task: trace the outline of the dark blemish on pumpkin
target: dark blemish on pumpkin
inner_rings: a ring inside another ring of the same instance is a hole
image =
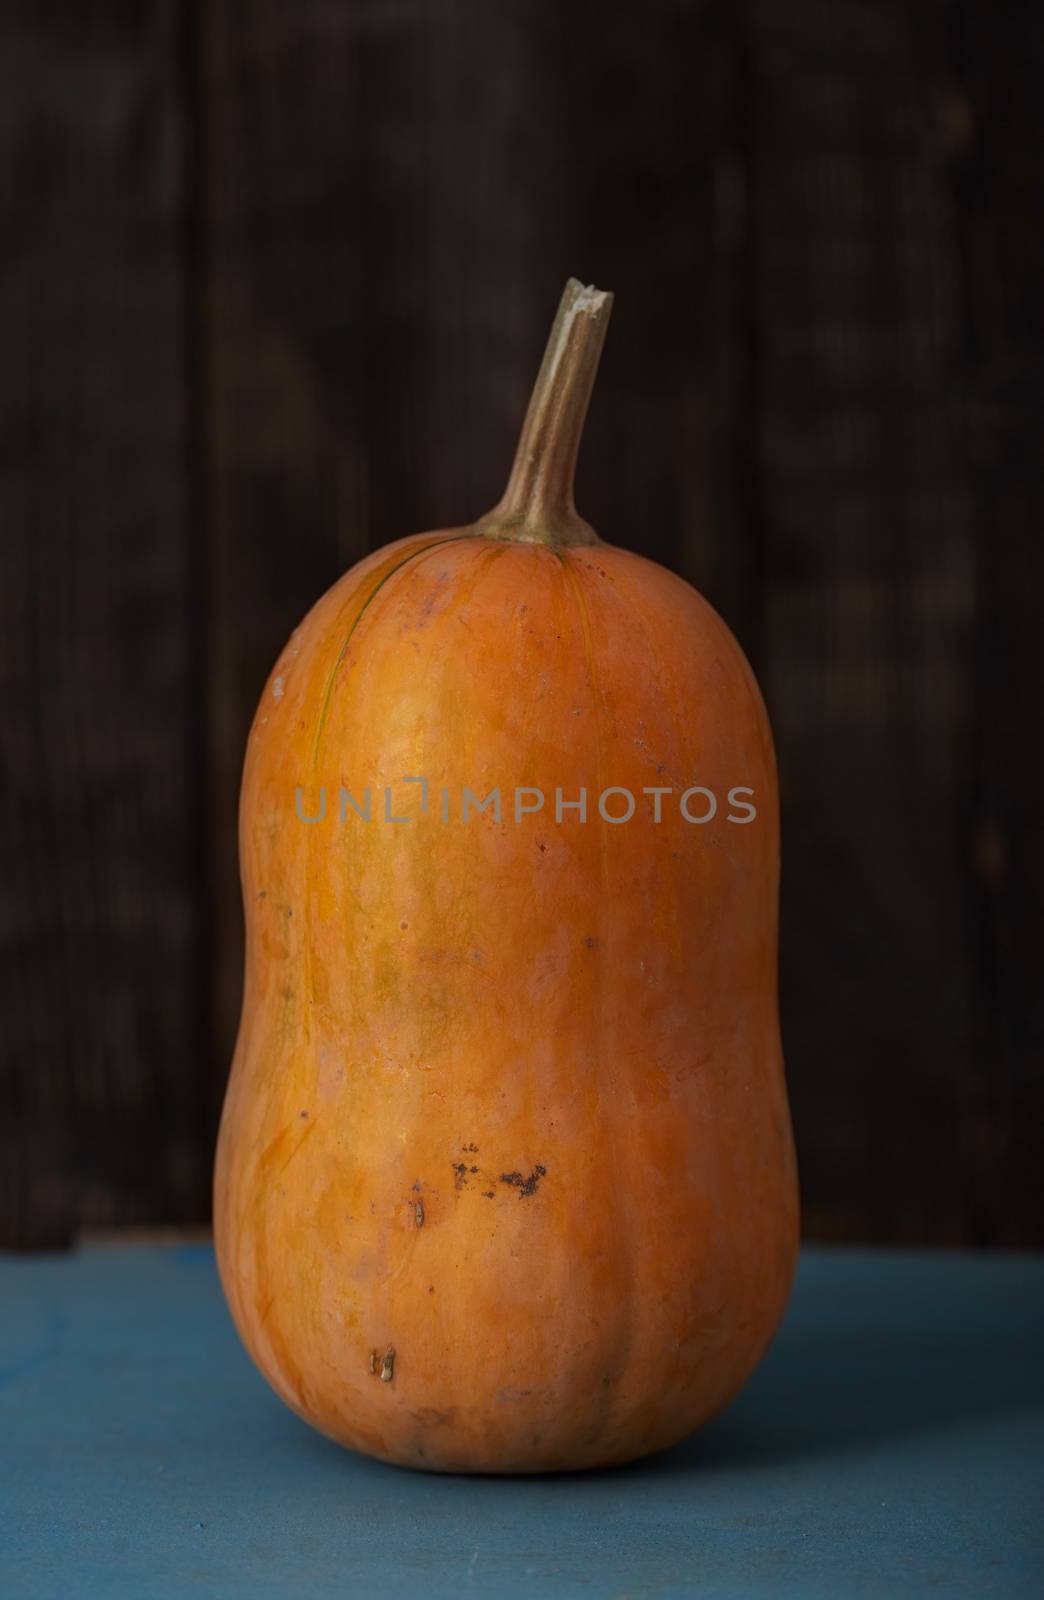
[[[307,1120],[309,1116],[309,1113],[307,1109],[302,1109],[299,1114],[300,1118],[304,1120]]]
[[[370,1354],[368,1363],[370,1375],[376,1375],[378,1368],[378,1362],[379,1358],[376,1350],[372,1350]]]
[[[455,1176],[455,1187],[458,1191],[467,1186],[467,1165],[463,1162],[453,1164],[453,1169]]]
[[[428,1293],[432,1294],[435,1292],[434,1285],[430,1285]]]
[[[546,1174],[546,1169],[542,1164],[537,1164],[529,1176],[525,1177],[518,1171],[500,1174],[500,1182],[519,1188],[521,1198],[528,1197],[535,1193],[541,1180]]]
[[[382,1382],[389,1383],[393,1381],[396,1356],[394,1348],[389,1347],[382,1360],[380,1370],[380,1378]]]
[[[592,936],[589,935],[585,937],[583,942],[586,948],[591,949],[595,948],[597,944],[597,940]]]
[[[494,1191],[483,1191],[482,1193],[483,1197],[492,1199],[496,1197]]]
[[[424,1206],[422,1201],[417,1201],[414,1208],[415,1223],[417,1228],[423,1227],[425,1218]]]
[[[456,1408],[452,1407],[445,1411],[441,1411],[435,1408],[428,1407],[408,1413],[412,1419],[422,1426],[447,1426],[452,1424],[456,1415]],[[423,1454],[423,1446],[418,1445],[419,1452]]]
[[[469,1172],[473,1175],[477,1173],[479,1169],[474,1165],[469,1168]]]
[[[412,1186],[412,1192],[421,1192],[423,1188],[423,1184],[421,1180],[417,1180]]]
[[[400,924],[400,929],[405,932],[408,928],[408,922],[403,920]]]
[[[259,890],[257,897],[259,899],[263,899],[267,897],[267,890]]]
[[[548,845],[542,841],[537,841],[537,847],[541,853],[546,853],[548,849]]]
[[[464,1153],[478,1153],[478,1146],[472,1142],[463,1146]]]

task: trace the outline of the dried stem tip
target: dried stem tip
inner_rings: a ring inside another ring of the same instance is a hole
[[[529,405],[507,488],[498,505],[475,525],[478,532],[491,537],[558,546],[598,543],[596,533],[574,508],[574,477],[579,447],[614,296],[570,278],[563,293]]]

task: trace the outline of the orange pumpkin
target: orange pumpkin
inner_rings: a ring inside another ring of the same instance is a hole
[[[790,1288],[797,1238],[796,1177],[777,1021],[778,802],[770,730],[753,675],[726,626],[687,584],[646,559],[602,543],[572,507],[573,469],[611,297],[570,282],[554,327],[504,500],[475,526],[410,537],[368,557],[335,583],[292,636],[267,685],[250,735],[241,802],[241,858],[247,929],[245,1004],[217,1152],[215,1219],[219,1269],[235,1322],[259,1369],[296,1413],[345,1445],[400,1464],[455,1471],[522,1472],[616,1464],[674,1442],[725,1405],[753,1369],[777,1326]]]

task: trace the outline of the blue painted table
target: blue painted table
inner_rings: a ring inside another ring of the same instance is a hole
[[[730,1411],[685,1445],[637,1467],[575,1477],[504,1480],[429,1477],[381,1466],[329,1445],[287,1412],[253,1371],[227,1319],[208,1246],[92,1249],[73,1256],[0,1260],[0,1449],[2,1453],[0,1594],[61,1599],[328,1596],[532,1600],[536,1597],[760,1596],[1044,1595],[1044,1563],[1037,1537],[1044,1423],[1040,1343],[1044,1264],[1041,1259],[807,1250],[785,1327],[762,1368]]]

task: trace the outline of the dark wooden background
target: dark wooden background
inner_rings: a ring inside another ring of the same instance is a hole
[[[346,566],[386,539],[478,515],[497,496],[554,303],[569,273],[616,290],[616,308],[581,469],[580,505],[606,538],[653,554],[695,582],[727,617],[756,665],[774,716],[785,802],[782,1008],[809,1234],[829,1238],[1039,1246],[1044,990],[1042,771],[1044,304],[1044,6],[1032,0],[603,0],[595,7],[536,0],[7,0],[0,25],[2,540],[2,899],[0,913],[0,1240],[19,1246],[63,1244],[84,1227],[206,1220],[212,1144],[236,1021],[241,953],[234,823],[245,730],[268,667],[298,617]]]

